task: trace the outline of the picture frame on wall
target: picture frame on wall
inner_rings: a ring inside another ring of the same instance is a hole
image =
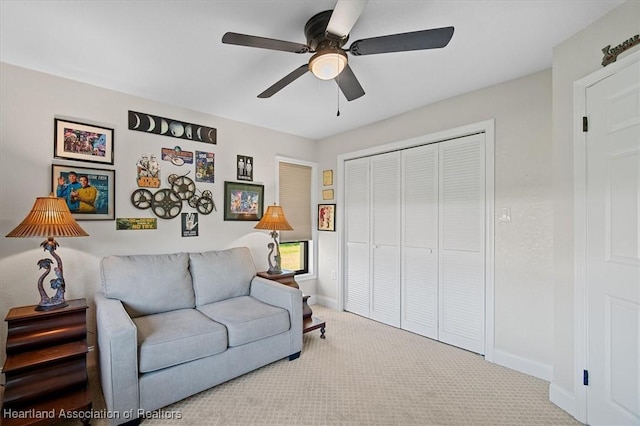
[[[100,126],[60,119],[55,118],[54,121],[54,157],[60,159],[80,161],[110,165],[114,165],[114,129]]]
[[[333,200],[334,198],[334,193],[333,189],[326,189],[322,190],[322,199],[325,200]]]
[[[237,180],[242,181],[253,181],[253,174],[254,164],[253,157],[242,155],[237,155]]]
[[[76,220],[115,220],[115,170],[88,168],[80,166],[59,165],[53,164],[52,168],[51,191],[57,196],[65,199],[72,214]]]
[[[331,231],[335,232],[335,222],[336,204],[318,204],[318,225],[317,229],[320,231]]]
[[[264,185],[225,181],[224,186],[224,221],[259,221],[262,217],[264,209]]]
[[[323,173],[323,186],[329,186],[333,185],[333,170],[324,170]]]

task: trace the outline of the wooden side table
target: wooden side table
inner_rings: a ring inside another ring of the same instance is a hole
[[[8,325],[7,342],[6,346],[7,356],[3,368],[6,379],[2,405],[2,425],[48,424],[57,422],[61,412],[68,417],[73,416],[72,412],[87,411],[91,410],[92,403],[88,383],[86,356],[88,349],[86,338],[87,331],[86,320],[87,305],[85,299],[68,300],[68,307],[46,311],[35,311],[36,305],[12,308],[5,319]],[[80,418],[84,424],[89,424],[90,418]]]
[[[312,311],[308,304],[309,295],[303,295],[303,333],[306,333],[318,329],[322,332],[320,338],[325,339],[325,331],[326,323],[320,319],[312,316]],[[267,271],[257,272],[257,275],[263,278],[275,281],[285,285],[299,289],[299,286],[295,280],[295,272],[291,271],[284,271],[279,274],[269,274]]]

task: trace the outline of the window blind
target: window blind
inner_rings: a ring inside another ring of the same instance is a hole
[[[288,221],[294,229],[293,231],[281,231],[281,242],[312,240],[312,234],[311,225],[312,221],[311,202],[311,177],[312,167],[291,163],[279,162],[279,204],[283,207],[285,215]]]

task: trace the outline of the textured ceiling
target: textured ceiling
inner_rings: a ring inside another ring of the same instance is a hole
[[[317,140],[457,95],[529,74],[550,67],[554,47],[623,2],[612,0],[530,0],[370,1],[351,32],[350,40],[453,25],[456,30],[449,45],[442,49],[363,56],[349,56],[349,63],[367,94],[348,103],[333,81],[322,81],[307,73],[268,100],[256,96],[284,76],[309,60],[311,54],[297,54],[221,44],[222,35],[228,31],[305,43],[304,25],[312,15],[334,7],[335,0],[294,1],[278,0],[195,1],[185,0],[24,1],[0,0],[0,61],[215,115],[299,135]]]

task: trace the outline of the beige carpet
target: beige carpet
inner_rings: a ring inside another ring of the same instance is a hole
[[[481,356],[345,312],[336,312],[320,306],[313,306],[314,313],[327,321],[326,339],[322,341],[318,330],[304,335],[304,345],[301,357],[294,361],[282,360],[162,409],[155,415],[166,418],[146,419],[144,425],[474,425],[579,425],[572,417],[548,401],[548,382],[485,361]],[[97,409],[104,408],[94,371],[90,382],[96,398],[93,406]],[[92,425],[105,425],[105,420],[93,420]],[[166,392],[172,392],[168,382]]]

